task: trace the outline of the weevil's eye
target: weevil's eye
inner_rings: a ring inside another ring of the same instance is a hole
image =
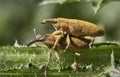
[[[46,36],[42,36],[37,40],[42,41],[46,39]]]
[[[48,23],[53,24],[54,24],[58,22],[58,20],[56,19],[47,19],[45,20],[44,20],[40,23],[45,24],[50,24]]]

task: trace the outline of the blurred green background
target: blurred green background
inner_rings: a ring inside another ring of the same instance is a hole
[[[105,36],[99,37],[101,38],[96,38],[96,42],[101,41],[119,41],[120,37],[120,1],[118,0],[0,0],[0,45],[13,45],[15,41],[16,38],[20,44],[25,44],[35,37],[34,34],[33,30],[34,28],[36,29],[36,33],[44,34],[53,32],[54,30],[55,29],[51,26],[53,25],[44,25],[40,23],[43,19],[52,18],[62,17],[67,18],[71,18],[84,20],[89,21],[98,25],[102,27],[105,31]]]

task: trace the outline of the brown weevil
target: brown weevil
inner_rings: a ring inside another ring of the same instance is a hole
[[[46,19],[42,21],[42,24],[51,24],[59,30],[62,30],[63,32],[67,32],[66,33],[75,37],[80,37],[89,36],[93,37],[100,36],[104,35],[104,30],[100,27],[90,22],[81,20],[74,19],[60,18],[52,18],[50,19]]]

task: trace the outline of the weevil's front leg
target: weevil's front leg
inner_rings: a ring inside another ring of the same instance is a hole
[[[64,37],[64,33],[61,29],[61,34],[56,40],[53,47],[51,48],[54,49],[62,37]]]
[[[56,40],[53,47],[49,50],[52,51],[50,50],[55,49],[56,46],[62,37],[64,37],[64,32],[62,31],[60,35]]]
[[[94,37],[89,36],[85,36],[84,38],[90,41],[89,46],[89,48],[91,48],[95,39]]]
[[[60,40],[64,35],[65,34],[61,34],[56,40],[53,47],[51,48],[54,49]]]
[[[52,51],[51,49],[48,53],[48,62],[46,63],[45,72],[45,77],[48,77],[48,66],[52,55]]]
[[[64,51],[65,52],[68,48],[70,45],[70,38],[68,34],[66,40],[67,45]]]
[[[58,72],[60,72],[61,66],[60,57],[58,51],[55,51],[55,55],[58,61],[59,69],[58,67]]]

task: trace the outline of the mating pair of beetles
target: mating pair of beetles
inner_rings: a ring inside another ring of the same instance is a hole
[[[43,24],[52,24],[54,28],[55,26],[56,31],[52,32],[54,33],[42,35],[41,36],[37,36],[36,39],[35,39],[28,44],[29,47],[32,43],[39,42],[39,41],[42,42],[50,48],[50,51],[48,53],[48,61],[46,65],[46,68],[48,68],[49,62],[51,57],[51,53],[54,48],[56,50],[55,53],[55,54],[58,60],[58,61],[60,65],[60,58],[58,52],[59,49],[64,51],[69,50],[75,51],[78,50],[76,51],[83,49],[87,49],[91,48],[94,41],[94,39],[95,37],[104,35],[105,32],[104,31],[101,27],[94,24],[93,23],[81,20],[74,19],[60,18],[52,18],[50,19],[46,19],[41,22]]]

